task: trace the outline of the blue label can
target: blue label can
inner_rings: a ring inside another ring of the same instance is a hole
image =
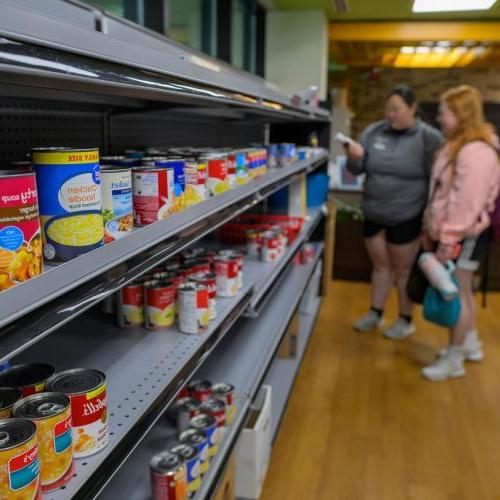
[[[55,262],[64,262],[103,245],[104,232],[102,212],[102,196],[100,176],[99,154],[97,149],[79,150],[55,148],[32,150],[33,165],[36,173],[39,198],[40,217],[43,231],[44,255],[47,260]]]

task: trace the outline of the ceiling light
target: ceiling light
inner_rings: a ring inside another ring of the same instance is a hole
[[[471,11],[488,10],[495,4],[497,0],[414,0],[413,12],[419,13],[420,12],[434,12],[467,11]]]
[[[429,47],[424,46],[420,46],[416,48],[416,53],[419,54],[428,54],[431,52],[431,48]]]
[[[400,48],[400,52],[404,54],[413,54],[415,51],[415,47],[411,46],[404,46]]]
[[[450,51],[449,50],[447,47],[438,46],[436,46],[432,48],[433,53],[440,54],[444,54]]]
[[[442,47],[449,47],[453,44],[449,41],[438,41],[436,44],[437,46]]]

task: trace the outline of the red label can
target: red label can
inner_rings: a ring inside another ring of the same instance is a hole
[[[229,189],[229,183],[226,158],[224,157],[208,158],[208,169],[207,186],[210,195],[217,195]]]
[[[179,330],[184,333],[195,334],[204,332],[208,325],[210,317],[208,306],[208,290],[206,286],[191,282],[187,282],[179,286],[178,291],[178,303],[179,325]]]
[[[74,432],[73,440],[74,444],[74,458],[82,458],[92,455],[100,451],[107,445],[109,438],[107,419],[107,405],[105,376],[103,372],[91,369],[72,369],[55,375],[48,381],[47,391],[62,393],[70,397],[71,403],[71,413]]]
[[[232,297],[237,295],[239,288],[239,265],[237,259],[220,257],[215,260],[215,270],[217,282],[217,295],[221,297]]]
[[[124,286],[117,294],[117,319],[119,327],[130,327],[139,326],[144,323],[144,291],[142,283],[138,282],[134,282]]]
[[[212,396],[212,385],[210,381],[206,380],[192,380],[188,385],[189,394],[195,399],[201,402],[204,402]]]
[[[176,287],[170,282],[164,282],[154,283],[145,287],[145,327],[149,329],[162,329],[167,328],[173,325],[175,320],[175,307]]]
[[[217,427],[222,428],[226,425],[226,406],[224,402],[220,399],[210,397],[203,402],[201,406],[201,411],[208,414],[213,416],[216,419]]]
[[[170,197],[174,194],[168,190],[170,182],[168,168],[137,168],[133,170],[133,201],[134,221],[136,225],[141,226],[149,224],[167,218],[170,214]]]
[[[270,231],[266,231],[262,236],[261,258],[265,262],[273,262],[279,259],[281,255],[281,242],[279,234]]]
[[[208,304],[210,316],[210,320],[215,319],[217,314],[216,307],[217,285],[216,273],[204,272],[195,274],[192,278],[194,282],[201,284],[207,287],[208,293]]]
[[[151,460],[150,464],[152,500],[187,500],[188,496],[187,491],[187,482],[186,469],[181,458],[176,454],[166,451],[155,455]]]
[[[40,274],[43,270],[42,245],[39,216],[38,198],[35,174],[27,171],[12,170],[4,171],[0,170],[0,292]]]

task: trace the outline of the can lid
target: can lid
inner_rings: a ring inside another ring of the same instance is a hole
[[[199,429],[203,430],[207,428],[212,427],[216,425],[216,418],[211,415],[205,414],[201,414],[194,417],[190,420],[190,426],[195,429]]]
[[[54,392],[71,395],[86,393],[99,387],[105,382],[105,374],[99,370],[78,368],[57,373],[48,380],[47,389],[52,392]]]
[[[70,404],[70,398],[62,393],[48,392],[31,395],[17,402],[13,408],[13,415],[16,417],[21,417],[33,419],[45,419],[59,414],[66,410]]]
[[[0,170],[0,177],[10,177],[19,176],[34,175],[36,174],[32,171],[30,166],[23,167],[19,166],[21,167],[17,167],[10,169],[6,169]]]
[[[145,282],[144,285],[145,288],[152,289],[169,288],[173,286],[173,283],[170,281],[162,278],[160,279],[154,279],[150,281]]]
[[[214,394],[223,395],[229,394],[233,392],[234,392],[234,386],[228,383],[216,383],[212,388],[212,390]]]
[[[30,149],[32,153],[55,152],[90,152],[88,151],[94,152],[100,149],[96,147],[90,148],[82,148],[62,147],[55,147],[35,147]]]
[[[184,444],[199,445],[205,443],[207,439],[207,437],[204,431],[200,429],[188,429],[184,431],[179,435],[179,441]]]
[[[0,450],[6,450],[22,444],[32,438],[36,432],[36,425],[30,420],[22,418],[12,418],[8,419],[0,420]]]
[[[153,456],[150,462],[151,469],[160,473],[166,473],[177,470],[182,464],[181,458],[176,454],[172,453],[168,451],[164,451]]]
[[[188,281],[183,283],[179,284],[178,289],[180,291],[195,291],[202,290],[206,288],[205,286],[192,281]]]
[[[214,411],[219,411],[225,408],[225,404],[222,400],[215,398],[211,397],[204,401],[201,406],[202,411],[207,411],[210,413]]]
[[[21,392],[15,388],[7,387],[0,387],[0,410],[3,410],[12,407],[15,402],[22,398]]]
[[[199,454],[195,447],[191,446],[187,444],[181,444],[171,448],[170,452],[175,454],[179,456],[183,461],[195,459]]]
[[[181,398],[175,402],[174,407],[177,410],[195,410],[200,408],[200,403],[195,398],[191,397],[183,397],[185,398]]]
[[[188,389],[191,391],[207,391],[211,389],[212,385],[212,383],[208,380],[197,379],[190,381],[188,384]]]
[[[40,363],[35,363],[31,364],[27,364],[15,365],[4,372],[0,373],[0,385],[19,388],[37,384],[45,381],[54,374],[55,370],[51,365]]]

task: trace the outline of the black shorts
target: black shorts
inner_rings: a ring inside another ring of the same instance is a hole
[[[363,225],[363,235],[365,238],[369,238],[373,237],[383,230],[386,230],[386,238],[389,243],[396,245],[401,245],[409,243],[419,238],[421,232],[423,215],[418,215],[418,216],[408,221],[403,222],[396,225],[385,225],[374,222],[368,219],[365,219]]]

